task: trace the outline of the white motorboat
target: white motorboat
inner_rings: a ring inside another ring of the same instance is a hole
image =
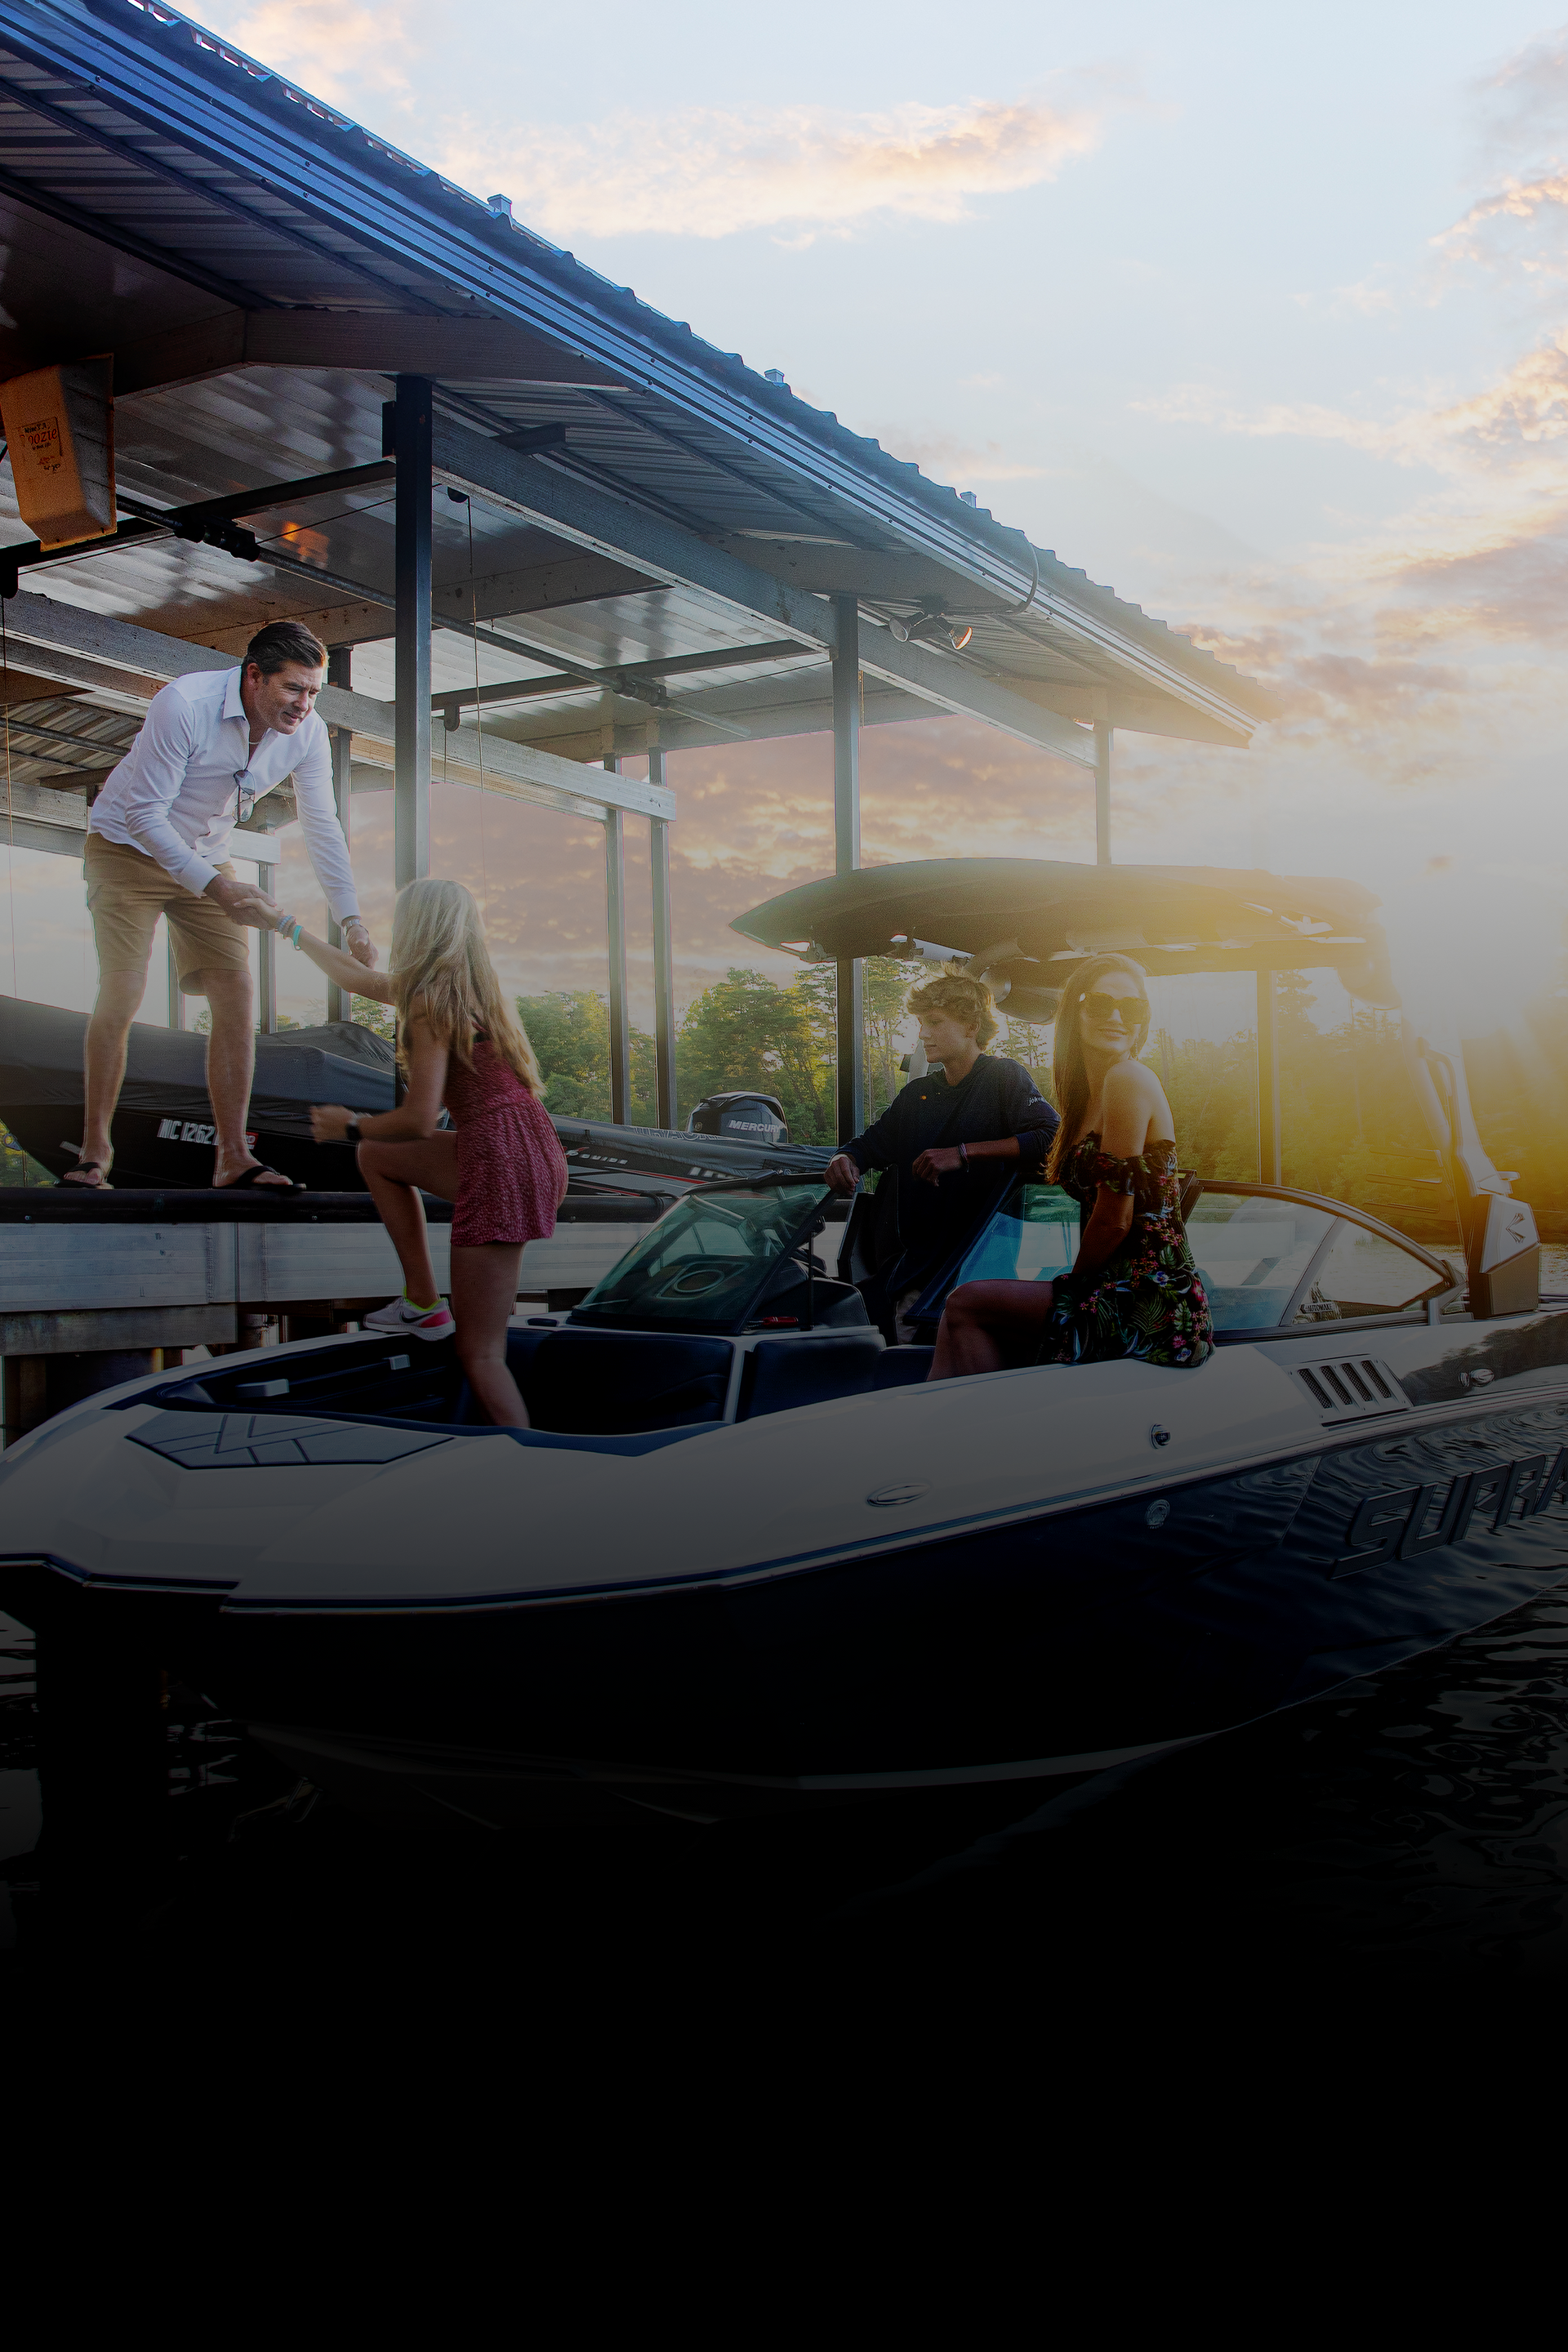
[[[1463,1265],[1352,1206],[1270,1183],[1189,1184],[1187,1229],[1215,1312],[1219,1347],[1197,1371],[1127,1361],[1034,1368],[928,1385],[929,1349],[886,1346],[852,1283],[853,1225],[833,1280],[812,1255],[828,1198],[809,1170],[699,1185],[675,1202],[571,1314],[519,1320],[509,1350],[535,1425],[522,1434],[481,1426],[447,1353],[355,1336],[227,1357],[90,1398],[24,1440],[0,1463],[0,1605],[24,1620],[179,1665],[277,1754],[322,1786],[375,1804],[442,1807],[496,1822],[647,1805],[700,1819],[941,1785],[1082,1775],[1206,1737],[1440,1643],[1568,1580],[1568,1300],[1540,1299],[1535,1225],[1475,1138],[1460,1061],[1411,1033],[1410,1068],[1465,1217]],[[1071,1262],[1076,1216],[1050,1187],[1019,1178],[984,1213],[942,1283],[979,1271],[1040,1276]],[[1328,961],[1321,933],[1242,937],[1236,893],[1213,955]],[[1385,986],[1365,908],[1337,961],[1352,984]],[[933,940],[1005,936],[951,909]]]

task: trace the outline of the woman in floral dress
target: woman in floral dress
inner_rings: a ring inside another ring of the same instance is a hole
[[[1053,1283],[987,1282],[962,1286],[947,1299],[931,1374],[933,1381],[1029,1363],[1078,1363],[1131,1358],[1164,1368],[1195,1368],[1212,1352],[1212,1320],[1179,1213],[1173,1118],[1156,1075],[1137,1059],[1149,1032],[1145,973],[1130,957],[1104,954],[1086,961],[1066,984],[1055,1029],[1053,1078],[1061,1121],[1045,1174],[1080,1203],[1080,1244],[1072,1270]]]

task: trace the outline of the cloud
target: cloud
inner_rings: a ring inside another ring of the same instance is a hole
[[[346,106],[353,95],[368,89],[412,104],[416,47],[406,27],[406,10],[401,0],[259,0],[239,13],[221,8],[226,35],[247,53],[280,72],[297,76],[312,94]]]
[[[1167,422],[1202,425],[1229,434],[1256,438],[1291,437],[1340,443],[1404,466],[1425,465],[1444,472],[1466,471],[1492,459],[1527,454],[1568,436],[1568,329],[1564,327],[1517,359],[1494,382],[1463,399],[1436,399],[1384,420],[1309,403],[1268,403],[1251,410],[1229,405],[1208,386],[1188,384],[1130,404],[1134,410]]]
[[[858,427],[902,460],[914,462],[930,481],[963,488],[979,483],[1041,478],[1047,471],[1046,466],[1009,455],[994,438],[975,445],[955,435],[895,424],[876,423]]]
[[[1113,77],[1100,75],[1058,100],[1039,94],[1011,101],[973,99],[941,107],[910,102],[876,113],[851,113],[820,106],[706,108],[655,118],[623,111],[580,129],[531,123],[521,133],[471,118],[446,144],[442,168],[468,185],[510,192],[521,216],[552,237],[660,234],[717,238],[746,231],[793,229],[795,244],[879,215],[948,224],[973,218],[973,200],[1016,193],[1054,180],[1066,165],[1099,146],[1112,106],[1126,101]],[[293,14],[294,0],[265,1]]]

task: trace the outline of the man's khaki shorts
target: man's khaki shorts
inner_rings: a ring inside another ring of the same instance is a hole
[[[209,898],[195,896],[146,854],[89,832],[84,855],[88,905],[93,923],[100,975],[116,971],[147,972],[158,918],[166,915],[174,949],[181,990],[191,992],[195,974],[217,970],[249,971],[248,934]],[[228,880],[238,878],[226,862],[216,870]]]

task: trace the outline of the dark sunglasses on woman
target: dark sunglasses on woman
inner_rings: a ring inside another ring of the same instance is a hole
[[[1140,997],[1123,997],[1100,992],[1091,992],[1080,996],[1079,1002],[1091,1021],[1105,1023],[1120,1016],[1130,1029],[1150,1019],[1150,1007],[1146,999]]]

